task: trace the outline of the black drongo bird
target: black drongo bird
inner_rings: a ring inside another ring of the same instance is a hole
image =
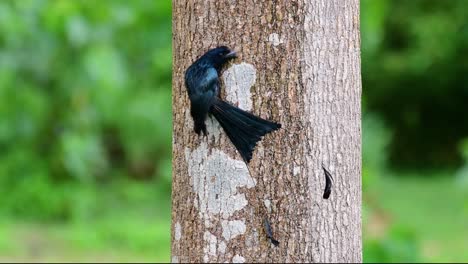
[[[199,136],[202,131],[205,135],[207,134],[205,122],[208,114],[213,115],[223,128],[229,138],[239,152],[245,162],[248,164],[252,157],[252,153],[258,141],[266,134],[280,128],[281,124],[262,119],[246,111],[240,109],[224,101],[219,97],[220,89],[219,75],[222,66],[231,59],[236,58],[236,53],[225,46],[221,46],[208,51],[193,63],[185,72],[185,83],[190,101],[191,105],[191,115],[194,121],[194,130]]]

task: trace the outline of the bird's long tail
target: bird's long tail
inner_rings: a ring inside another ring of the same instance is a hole
[[[229,138],[239,152],[243,159],[247,164],[251,160],[253,151],[257,143],[265,134],[281,128],[281,124],[265,120],[250,113],[231,105],[230,104],[219,99],[216,99],[211,109],[211,112],[221,125]]]

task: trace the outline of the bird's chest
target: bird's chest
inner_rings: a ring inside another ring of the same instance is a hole
[[[197,74],[195,76],[190,82],[188,86],[189,90],[189,94],[196,96],[217,96],[219,93],[218,77],[217,73],[215,69],[209,68],[211,69],[205,69],[201,71]]]

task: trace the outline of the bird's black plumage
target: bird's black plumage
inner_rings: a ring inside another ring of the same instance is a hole
[[[205,136],[207,133],[205,122],[208,114],[212,114],[218,121],[223,128],[229,138],[241,155],[245,162],[249,162],[252,157],[252,153],[258,141],[266,134],[280,128],[280,124],[263,119],[236,107],[222,100],[219,96],[220,89],[219,76],[222,66],[231,59],[236,58],[236,53],[225,46],[221,46],[208,51],[193,63],[185,72],[185,83],[190,101],[191,105],[191,115],[194,121],[194,130],[199,136],[202,131]]]

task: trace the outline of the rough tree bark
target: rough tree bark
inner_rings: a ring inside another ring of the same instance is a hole
[[[173,0],[173,131],[172,262],[362,262],[361,225],[361,88],[360,63],[359,0],[302,0],[292,1],[249,0]],[[231,102],[264,118],[280,122],[283,128],[266,136],[256,148],[248,169],[215,119],[207,119],[209,137],[198,137],[193,131],[193,124],[189,112],[189,102],[184,83],[184,71],[199,56],[209,49],[219,45],[226,45],[237,50],[240,56],[225,68],[222,78],[222,97]],[[265,237],[262,211],[268,212],[274,234],[281,243],[275,248]],[[322,198],[325,182],[322,164],[330,171],[334,178],[332,193],[328,201]]]

